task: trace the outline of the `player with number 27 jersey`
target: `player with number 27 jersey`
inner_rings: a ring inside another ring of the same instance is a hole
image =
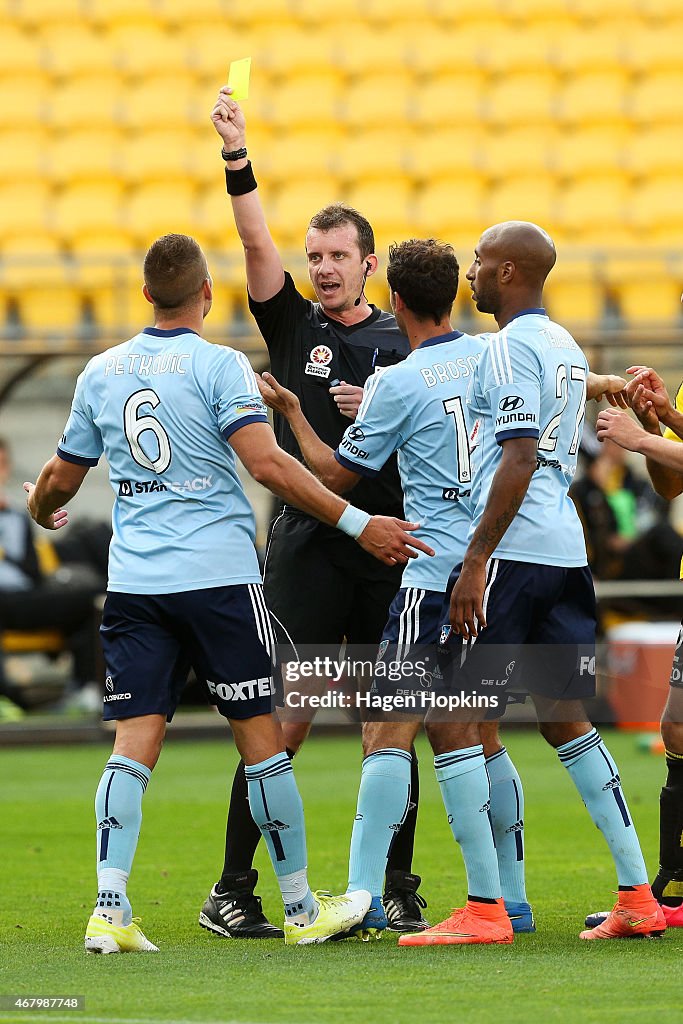
[[[473,480],[474,519],[470,531],[471,538],[483,514],[494,475],[501,459],[503,441],[520,437],[538,437],[537,467],[520,508],[493,554],[494,558],[571,568],[588,564],[582,527],[574,505],[567,492],[575,473],[585,410],[588,367],[585,355],[569,333],[538,308],[522,311],[500,332],[492,335],[475,371],[467,398],[469,414],[480,423],[481,465]]]
[[[254,542],[255,518],[238,477],[235,454],[227,441],[232,432],[252,422],[268,422],[251,365],[242,353],[206,342],[192,331],[184,328],[165,330],[149,327],[130,340],[94,357],[79,376],[68,421],[57,451],[64,460],[94,466],[104,452],[109,465],[110,482],[116,496],[109,564],[109,592],[163,594],[261,582]]]

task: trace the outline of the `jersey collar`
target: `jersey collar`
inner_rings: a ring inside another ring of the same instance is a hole
[[[463,336],[464,333],[456,330],[427,339],[420,344],[416,349],[422,349],[455,340]]]
[[[143,329],[142,333],[156,337],[166,338],[175,337],[190,333],[199,336],[196,331],[189,328],[180,327],[171,329],[161,329],[154,327],[147,327]]]
[[[541,307],[533,307],[524,309],[516,314],[511,319],[508,324],[513,320],[523,316],[530,315],[538,315],[547,316],[545,308]]]

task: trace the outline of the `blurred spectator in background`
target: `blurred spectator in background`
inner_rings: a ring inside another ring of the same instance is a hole
[[[573,484],[570,493],[576,505],[583,525],[590,567],[597,580],[678,579],[683,549],[683,538],[670,523],[670,503],[657,495],[647,480],[637,475],[628,464],[626,451],[610,441],[599,442],[587,427],[582,444],[582,473]],[[643,611],[650,613],[660,610],[655,600],[642,605],[626,598],[617,602],[609,601],[610,608],[624,612]]]
[[[8,442],[0,437],[0,636],[5,631],[31,631],[56,630],[63,634],[65,648],[73,657],[73,681],[64,696],[62,707],[99,712],[101,705],[101,684],[97,681],[97,635],[98,619],[95,607],[95,597],[104,590],[105,580],[98,568],[103,565],[106,574],[106,554],[110,532],[106,525],[85,522],[82,526],[71,529],[61,546],[64,559],[73,558],[73,565],[66,561],[51,575],[44,574],[34,542],[30,519],[24,508],[13,507],[5,491],[11,474],[11,454]],[[23,687],[14,686],[5,678],[0,647],[0,692],[21,706],[31,705],[27,694],[22,693]]]

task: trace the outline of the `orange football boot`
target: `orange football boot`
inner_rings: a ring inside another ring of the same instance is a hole
[[[493,903],[485,903],[468,900],[465,907],[454,910],[448,919],[419,933],[402,935],[397,943],[401,946],[418,946],[464,944],[509,944],[513,942],[513,930],[502,899],[498,899]]]
[[[606,919],[596,927],[580,932],[580,938],[585,940],[602,939],[660,937],[666,929],[667,925],[664,913],[652,894],[649,883],[644,883],[629,890],[618,892],[618,901]]]

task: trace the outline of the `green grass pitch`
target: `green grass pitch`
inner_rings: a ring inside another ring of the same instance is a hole
[[[143,830],[129,891],[146,933],[161,947],[161,954],[94,957],[83,953],[82,937],[95,895],[93,793],[108,751],[103,747],[0,750],[0,994],[85,995],[85,1011],[0,1011],[0,1021],[96,1024],[200,1021],[299,1024],[482,1022],[664,1022],[681,1020],[683,930],[672,930],[661,940],[583,944],[577,937],[587,911],[609,907],[616,884],[608,852],[554,754],[533,731],[508,731],[505,739],[526,785],[528,890],[536,911],[538,934],[517,937],[512,947],[398,949],[395,935],[373,944],[343,943],[296,949],[279,943],[222,940],[197,927],[197,913],[221,866],[227,788],[237,756],[231,743],[168,743],[145,797]],[[295,764],[308,822],[310,878],[314,887],[343,891],[360,764],[359,740],[349,736],[311,739]],[[430,922],[442,920],[465,896],[463,865],[447,824],[426,745],[421,741],[422,791],[414,867],[422,875]],[[607,741],[618,762],[651,870],[656,866],[658,793],[665,773],[663,758],[636,752],[633,736],[609,733]],[[259,850],[260,894],[273,921],[281,918],[280,899],[266,856]]]

